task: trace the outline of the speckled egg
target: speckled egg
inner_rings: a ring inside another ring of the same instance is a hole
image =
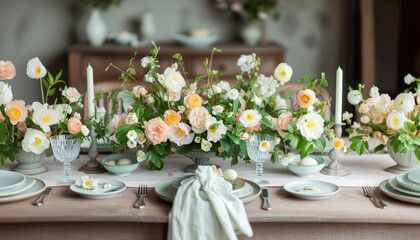
[[[118,161],[116,165],[127,165],[132,163],[133,162],[129,159],[127,158],[123,158],[119,160]]]

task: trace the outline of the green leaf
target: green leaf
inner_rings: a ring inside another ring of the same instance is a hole
[[[290,133],[294,133],[297,127],[295,122],[289,122],[287,125],[288,129]]]
[[[235,144],[239,144],[240,140],[240,138],[236,136],[229,132],[227,132],[227,136],[228,135],[231,140],[232,138],[232,140]]]
[[[360,141],[358,144],[357,142],[356,148],[357,149],[355,149],[358,154],[358,155],[362,155],[364,151],[364,146]]]
[[[186,145],[178,146],[176,147],[177,151],[178,154],[182,154],[183,155],[187,154],[192,151],[194,150],[194,145],[192,144],[188,144]]]
[[[163,162],[157,153],[152,150],[149,150],[149,147],[148,150],[146,153],[146,161],[149,162],[149,168],[152,170],[160,170],[162,169],[164,164]]]
[[[298,146],[300,138],[298,136],[294,135],[292,135],[292,147],[296,149]]]
[[[373,149],[375,150],[373,151],[377,152],[383,150],[385,147],[385,145],[381,144],[379,145]]]
[[[59,73],[56,75],[55,80],[56,81],[60,79],[62,75],[62,68]]]
[[[118,93],[118,98],[120,98],[121,99],[123,103],[123,107],[126,112],[128,111],[128,106],[133,106],[135,104],[135,100],[133,98],[131,94],[132,93],[127,90],[125,90]]]
[[[419,160],[420,162],[420,150],[417,146],[417,148],[415,148],[414,153],[418,161]]]
[[[144,113],[144,108],[143,110],[142,106],[138,105],[133,108],[133,112],[137,115],[138,119],[141,119]]]
[[[262,124],[271,129],[272,127],[272,126],[271,122],[267,119],[266,118],[262,118],[261,121]]]
[[[117,137],[117,141],[120,143],[124,146],[125,146],[128,139],[127,136],[128,131],[129,131],[133,129],[133,126],[131,125],[123,125],[119,127],[118,126],[116,137]]]
[[[231,150],[231,146],[230,142],[225,139],[221,139],[220,142],[222,147],[225,151],[229,153]]]
[[[318,139],[325,139],[321,136],[320,138],[314,140],[313,142],[317,148],[317,149],[321,151],[322,154],[324,150],[324,147],[320,140]]]
[[[161,156],[164,155],[165,151],[165,149],[163,145],[161,144],[156,144],[158,145],[153,145],[154,147],[154,149],[156,152],[157,153]]]
[[[47,96],[52,96],[55,92],[55,90],[57,89],[53,88],[49,90],[47,94]]]

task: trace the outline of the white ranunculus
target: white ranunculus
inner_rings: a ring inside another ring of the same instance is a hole
[[[216,115],[223,112],[224,109],[223,106],[219,105],[216,105],[212,107],[212,111],[213,109],[212,114],[215,115]]]
[[[211,88],[213,93],[216,94],[218,94],[222,92],[222,90],[219,86],[215,85],[214,84]]]
[[[146,160],[146,155],[144,151],[140,150],[138,150],[137,153],[137,160],[138,162],[142,162]]]
[[[201,137],[197,136],[196,136],[194,140],[195,143],[200,143],[201,141]]]
[[[149,75],[150,74],[145,74],[144,79],[145,81],[151,83],[155,81],[154,77]]]
[[[30,78],[35,79],[39,79],[45,77],[45,76],[47,73],[46,69],[41,62],[38,57],[36,57],[31,59],[30,59],[27,64],[27,74]]]
[[[277,81],[272,77],[266,77],[265,75],[261,74],[258,77],[256,84],[257,84],[257,89],[256,87],[255,91],[257,95],[266,97],[270,97],[276,93],[276,89],[278,86],[278,81]]]
[[[381,97],[379,96],[375,97],[372,97],[367,99],[366,102],[368,106],[375,107],[381,99]]]
[[[389,95],[387,94],[381,94],[380,96],[380,100],[376,103],[375,108],[381,113],[386,113],[390,110],[389,109],[391,103],[391,99]]]
[[[324,130],[324,120],[318,113],[314,112],[311,112],[307,114],[302,116],[301,116],[298,120],[296,124],[298,129],[305,138],[309,141],[313,140],[314,139],[318,139],[322,134]]]
[[[189,125],[185,123],[181,122],[177,124],[173,124],[169,126],[169,134],[168,136],[169,140],[179,146],[190,144],[194,139],[194,133]]]
[[[252,69],[254,69],[257,65],[258,62],[257,61],[255,57],[256,56],[250,55],[241,55],[237,62],[237,66],[239,66],[242,72],[248,72],[248,74],[250,73]]]
[[[259,150],[263,152],[265,152],[269,150],[270,149],[270,145],[271,145],[269,141],[262,141],[259,146]]]
[[[72,109],[70,105],[66,104],[57,104],[54,106],[49,106],[50,109],[53,109],[60,113],[60,121],[63,122],[67,117],[67,115],[72,113]]]
[[[131,125],[138,123],[138,118],[136,114],[132,112],[133,113],[129,113],[126,120],[126,124]]]
[[[126,135],[129,140],[135,141],[137,139],[138,135],[136,131],[135,130],[131,130],[127,132],[127,135]]]
[[[104,107],[100,107],[96,109],[96,115],[95,117],[97,121],[98,121],[104,118],[106,114],[106,109]]]
[[[274,73],[274,78],[278,80],[279,82],[283,83],[287,83],[291,79],[293,72],[293,70],[291,66],[290,66],[286,63],[281,63],[275,68]]]
[[[56,110],[52,109],[48,109],[47,106],[43,105],[42,104],[38,102],[34,102],[32,105],[33,109],[33,115],[32,119],[34,123],[40,126],[44,132],[49,132],[50,130],[50,126],[58,123],[62,114]]]
[[[74,117],[78,119],[81,120],[81,116],[80,113],[76,112],[73,114],[73,118]]]
[[[412,95],[406,93],[402,93],[397,96],[394,101],[394,109],[399,112],[403,113],[407,113],[410,112],[414,110],[415,101]]]
[[[163,84],[169,91],[176,92],[181,92],[182,88],[184,88],[186,85],[185,79],[182,76],[179,71],[177,71],[172,68],[168,67],[165,71],[163,75]]]
[[[239,118],[240,121],[244,127],[253,127],[257,125],[261,119],[262,117],[258,112],[257,110],[247,110],[243,112],[242,113]]]
[[[217,85],[218,87],[222,89],[222,91],[227,92],[229,92],[231,88],[229,83],[226,81],[220,81]]]
[[[261,98],[256,95],[255,94],[251,100],[253,102],[258,106],[261,106],[263,100],[261,99],[263,98]]]
[[[216,142],[220,140],[222,136],[226,134],[226,132],[227,128],[223,125],[223,121],[222,120],[218,121],[213,116],[206,121],[207,136],[207,140],[210,141]],[[215,124],[217,124],[217,127],[215,127]]]
[[[120,116],[118,115],[114,115],[111,119],[109,123],[108,122],[107,131],[108,134],[112,134],[116,133],[118,128],[118,124],[120,120]]]
[[[276,104],[276,109],[281,109],[281,113],[282,112],[286,111],[285,107],[286,109],[288,106],[287,101],[279,96],[277,96],[275,100]]]
[[[390,113],[389,113],[386,119],[386,123],[388,127],[393,129],[396,130],[403,128],[404,128],[404,122],[407,120],[404,114],[400,112],[395,111]]]
[[[342,119],[345,121],[350,121],[353,116],[353,114],[346,111],[345,111],[342,116]]]
[[[131,149],[135,148],[137,145],[137,141],[129,140],[127,142],[127,146]]]
[[[205,152],[209,152],[212,146],[212,143],[206,140],[207,139],[202,139],[201,142],[201,149]]]
[[[152,64],[153,62],[153,57],[149,56],[146,56],[142,58],[141,61],[141,65],[143,68],[147,68],[149,64]]]
[[[372,86],[369,92],[369,94],[372,98],[379,97],[380,93],[379,95],[379,88],[375,86]]]
[[[237,89],[231,89],[227,94],[228,98],[232,100],[234,100],[238,99],[239,95],[239,93]]]
[[[90,132],[90,131],[87,127],[86,125],[82,125],[81,131],[84,136],[88,136]]]
[[[29,128],[26,131],[24,139],[22,141],[22,147],[25,152],[32,152],[36,154],[40,154],[45,150],[49,148],[50,141],[48,139],[43,132],[40,131],[35,129]]]
[[[404,78],[404,82],[408,85],[409,85],[413,82],[414,78],[411,74],[407,74]]]
[[[353,90],[349,92],[347,96],[348,102],[353,105],[355,105],[359,104],[362,100],[362,96],[359,90]]]
[[[76,88],[72,87],[70,87],[65,90],[63,90],[62,95],[68,99],[70,103],[73,103],[78,101],[81,95]]]
[[[13,95],[12,90],[10,85],[0,81],[0,104],[7,104],[13,99]]]

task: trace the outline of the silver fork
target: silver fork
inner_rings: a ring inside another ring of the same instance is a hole
[[[138,199],[134,205],[132,206],[135,208],[139,208],[141,209],[146,207],[146,205],[143,198],[147,196],[147,185],[139,185],[137,193]]]
[[[373,191],[370,186],[362,186],[363,194],[363,195],[372,199],[376,207],[383,209],[385,209],[387,206],[387,204],[385,203],[375,195]]]

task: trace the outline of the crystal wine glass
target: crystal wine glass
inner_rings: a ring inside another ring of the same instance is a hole
[[[248,140],[246,141],[247,151],[250,158],[255,162],[256,162],[256,170],[257,178],[252,181],[260,185],[265,185],[269,183],[269,181],[267,180],[262,180],[261,176],[263,172],[263,163],[271,158],[272,152],[275,145],[275,138],[274,138],[270,136],[254,136],[251,138],[255,139],[251,142]]]
[[[81,142],[79,139],[71,139],[71,135],[59,135],[57,136],[52,136],[50,140],[51,140],[51,144],[54,156],[58,160],[64,163],[64,180],[57,182],[58,185],[62,185],[71,184],[75,183],[75,181],[70,179],[69,174],[70,176],[71,167],[70,169],[71,164],[70,163],[77,158],[80,152],[80,148]]]

